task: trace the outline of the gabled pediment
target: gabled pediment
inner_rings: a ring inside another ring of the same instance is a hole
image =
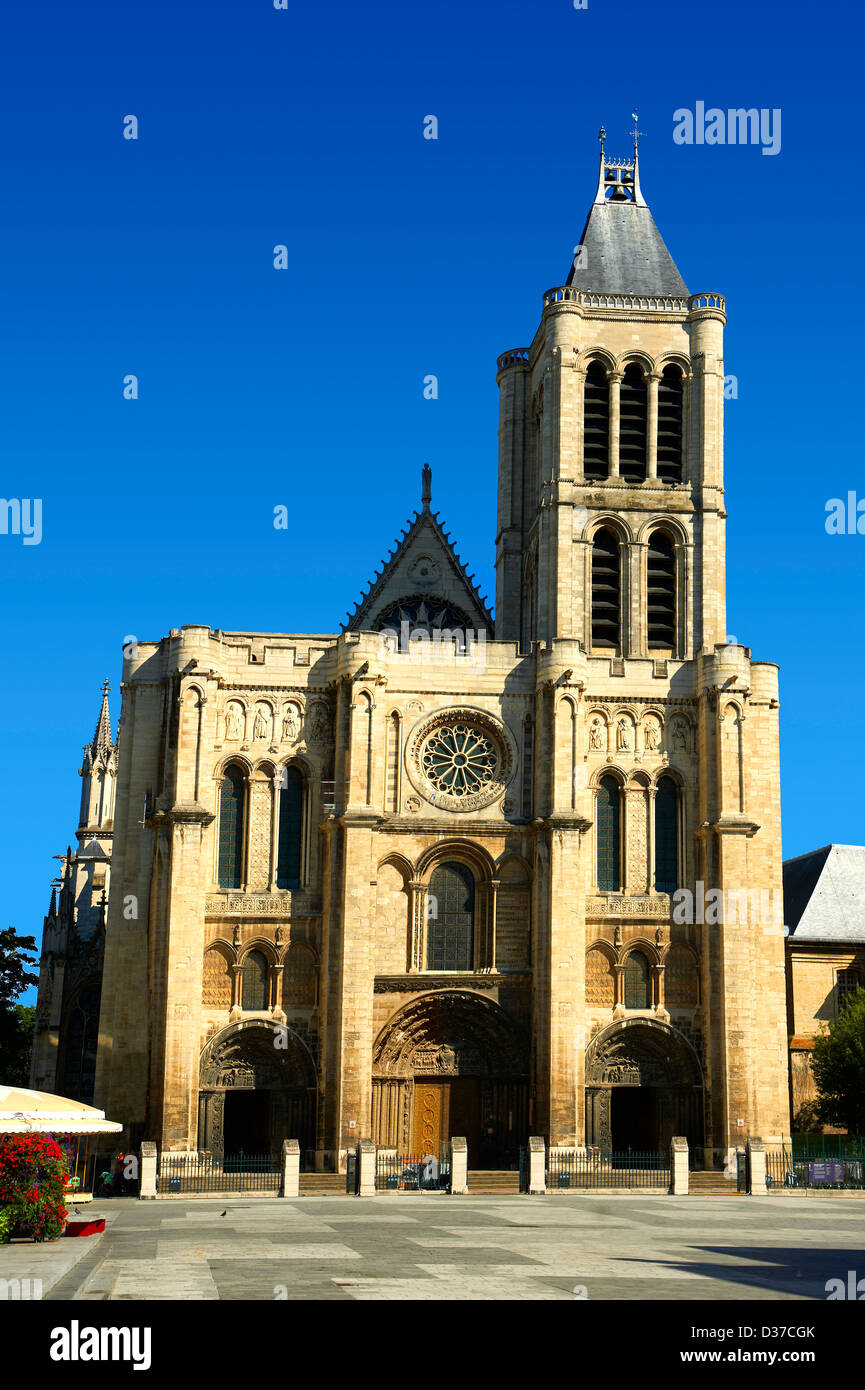
[[[347,631],[398,629],[403,620],[415,627],[468,629],[493,635],[493,617],[445,531],[437,513],[430,510],[430,471],[425,466],[422,509],[414,514],[367,590],[348,617],[345,627]]]

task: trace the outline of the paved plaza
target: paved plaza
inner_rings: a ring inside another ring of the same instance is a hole
[[[42,1277],[46,1300],[484,1300],[826,1300],[826,1281],[865,1265],[865,1202],[840,1197],[688,1198],[624,1196],[468,1197],[393,1194],[368,1199],[339,1196],[283,1200],[248,1197],[144,1202],[124,1198],[93,1205],[109,1222],[105,1235],[40,1247],[18,1245],[3,1252],[15,1277]],[[73,1250],[81,1254],[72,1268],[68,1263]]]

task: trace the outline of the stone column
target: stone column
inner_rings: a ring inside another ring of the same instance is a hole
[[[620,389],[623,373],[619,371],[612,371],[609,375],[609,387],[610,391],[609,404],[609,477],[620,477],[619,456],[620,434]]]
[[[357,1163],[358,1185],[357,1196],[375,1196],[376,1161],[376,1147],[371,1139],[361,1139],[357,1147]]]
[[[409,881],[411,933],[409,973],[416,973],[423,970],[426,956],[428,909],[428,884],[420,880]]]
[[[451,1195],[468,1195],[467,1178],[467,1141],[465,1137],[452,1137],[450,1143],[451,1171],[451,1182],[450,1189]]]
[[[543,1136],[530,1136],[528,1142],[528,1191],[529,1195],[546,1193],[546,1174],[545,1170],[546,1152]]]
[[[671,1141],[671,1194],[680,1196],[689,1194],[689,1154],[687,1138],[682,1137],[673,1137]]]
[[[141,1145],[140,1168],[141,1174],[139,1190],[139,1200],[155,1199],[157,1195],[157,1145],[151,1141],[143,1141]]]
[[[658,392],[660,377],[659,373],[652,372],[647,375],[648,392],[647,407],[647,477],[652,480],[657,478],[658,407]]]
[[[282,1177],[280,1191],[280,1197],[287,1198],[296,1198],[299,1194],[299,1166],[300,1158],[299,1141],[291,1139],[283,1141],[282,1152]]]

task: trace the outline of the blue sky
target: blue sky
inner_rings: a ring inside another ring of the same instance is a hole
[[[728,628],[759,657],[781,663],[784,855],[835,842],[865,842],[862,805],[855,779],[833,776],[836,738],[859,722],[850,697],[862,685],[863,536],[827,536],[826,500],[865,487],[859,441],[858,287],[861,279],[860,12],[847,6],[636,4],[591,0],[584,11],[565,3],[289,7],[259,3],[6,8],[0,48],[0,166],[3,178],[0,495],[43,499],[42,544],[0,534],[3,610],[0,720],[7,733],[7,794],[0,802],[4,921],[38,936],[55,861],[77,825],[81,747],[93,734],[103,676],[111,677],[116,721],[123,637],[157,638],[178,625],[334,632],[419,500],[421,463],[433,465],[433,498],[482,589],[493,597],[498,353],[532,341],[544,289],[563,281],[596,184],[598,125],[606,124],[608,153],[628,154],[631,109],[639,107],[643,191],[688,286],[728,296],[727,371],[738,376],[739,398],[727,404]],[[673,111],[708,106],[782,109],[782,151],[673,144]],[[273,530],[275,505],[289,505],[291,530]],[[290,269],[273,270],[273,245],[289,247]],[[424,115],[438,116],[439,140],[422,139]],[[439,400],[423,400],[425,374],[438,375]],[[125,115],[138,116],[139,140],[122,139]],[[123,377],[139,377],[139,399],[123,400]]]

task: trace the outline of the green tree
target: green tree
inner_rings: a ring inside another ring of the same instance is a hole
[[[28,986],[38,983],[38,974],[32,971],[37,962],[34,955],[36,944],[34,936],[19,937],[13,926],[0,931],[0,1083],[27,1086],[29,1076],[35,1008],[17,1004],[17,998]]]
[[[812,1069],[819,1095],[818,1108],[819,1117],[824,1123],[844,1128],[851,1134],[865,1135],[865,989],[859,988],[851,997],[827,1032],[816,1036],[812,1058]]]

